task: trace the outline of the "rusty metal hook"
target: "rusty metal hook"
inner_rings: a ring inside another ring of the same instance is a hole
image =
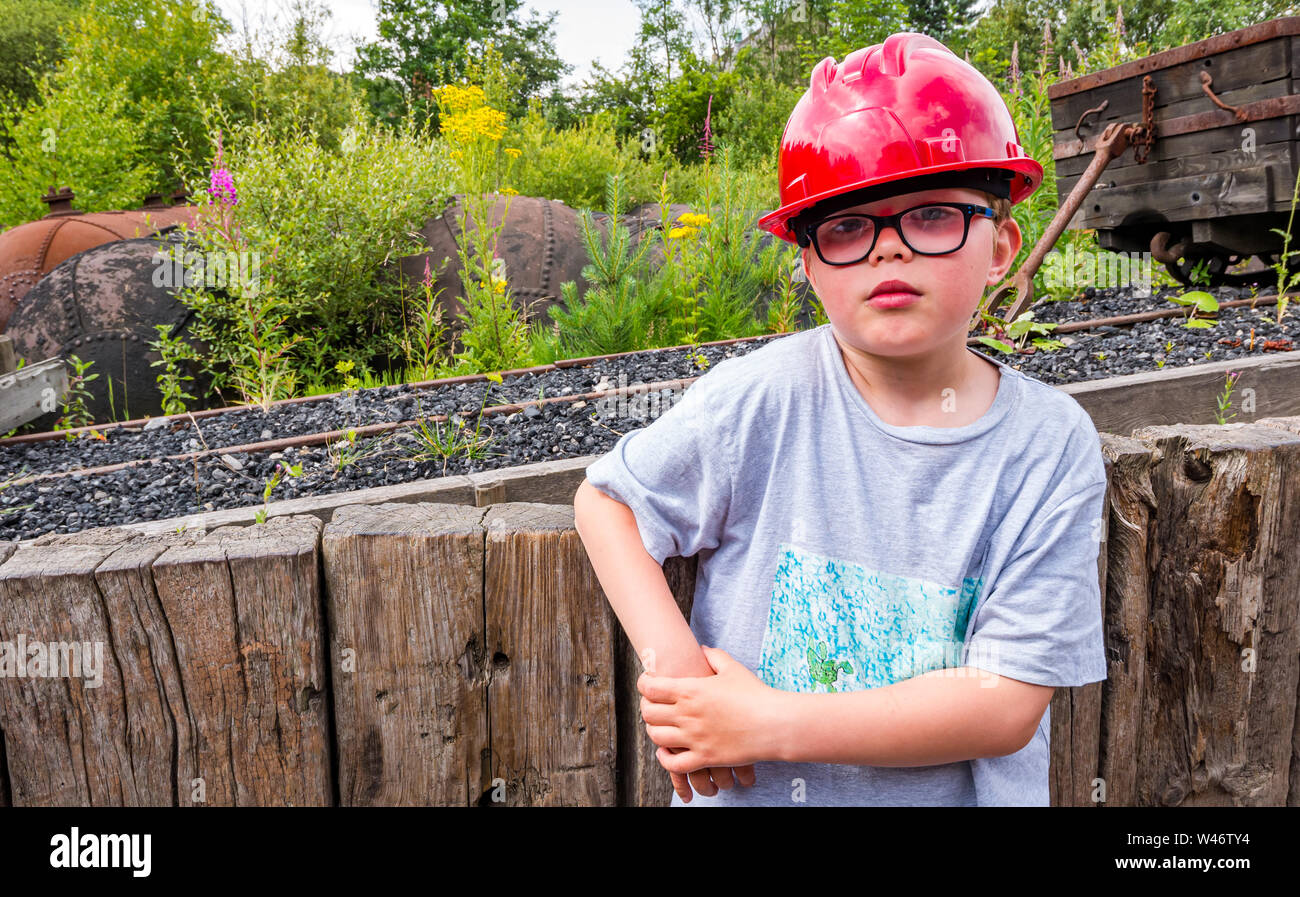
[[[1076,125],[1074,130],[1076,137],[1082,141],[1082,138],[1079,132],[1084,121],[1088,116],[1102,112],[1108,107],[1109,101],[1107,98],[1098,106],[1085,111],[1080,117]]]
[[[1242,108],[1228,105],[1219,99],[1214,93],[1211,88],[1212,82],[1212,77],[1208,71],[1202,70],[1200,76],[1203,91],[1217,106],[1225,110],[1233,113],[1237,121],[1242,122],[1246,121],[1247,117],[1247,113]]]

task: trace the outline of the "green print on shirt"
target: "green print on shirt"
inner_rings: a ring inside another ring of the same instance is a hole
[[[938,669],[961,665],[966,630],[983,585],[982,579],[966,577],[956,587],[876,570],[845,560],[815,554],[782,542],[778,549],[771,605],[756,672],[761,681],[778,690],[802,692],[843,692],[882,687]]]
[[[810,645],[808,649],[808,661],[811,679],[815,683],[820,683],[826,685],[828,692],[835,692],[834,683],[838,680],[838,672],[852,673],[853,669],[848,661],[838,662],[827,660],[827,646],[825,642],[818,642],[816,650]]]

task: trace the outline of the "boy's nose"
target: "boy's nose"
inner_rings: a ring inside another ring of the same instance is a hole
[[[911,254],[911,250],[902,239],[897,227],[891,224],[882,225],[876,236],[876,241],[870,255],[876,257],[901,253],[906,254]]]

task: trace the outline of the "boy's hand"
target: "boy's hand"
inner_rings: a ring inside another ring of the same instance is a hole
[[[721,649],[701,646],[716,675],[705,677],[657,677],[644,672],[638,680],[638,689],[643,696],[641,708],[649,736],[660,748],[656,756],[669,773],[686,774],[709,767],[750,767],[755,761],[777,759],[775,740],[778,736],[776,692]],[[674,754],[668,748],[686,749]]]
[[[675,791],[684,803],[689,803],[693,796],[692,786],[702,795],[708,797],[714,796],[720,790],[728,790],[732,787],[733,777],[736,782],[747,787],[752,787],[756,779],[753,764],[740,767],[718,767],[701,769],[685,774],[677,772],[669,772]],[[679,752],[678,749],[667,749],[670,754]]]

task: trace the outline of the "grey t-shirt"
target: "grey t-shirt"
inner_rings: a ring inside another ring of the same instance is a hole
[[[781,338],[753,352],[717,363],[651,424],[627,433],[585,472],[593,486],[632,509],[646,551],[657,561],[700,553],[690,628],[701,643],[721,648],[775,689],[799,692],[849,691],[881,687],[937,669],[969,666],[1030,683],[1066,687],[1106,678],[1097,562],[1106,476],[1099,436],[1088,415],[1073,398],[1002,363],[996,400],[978,420],[962,427],[895,426],[882,421],[854,386],[828,324]],[[759,761],[755,785],[692,798],[690,805],[1048,805],[1049,714],[1046,710],[1031,742],[1015,754],[912,768]]]

